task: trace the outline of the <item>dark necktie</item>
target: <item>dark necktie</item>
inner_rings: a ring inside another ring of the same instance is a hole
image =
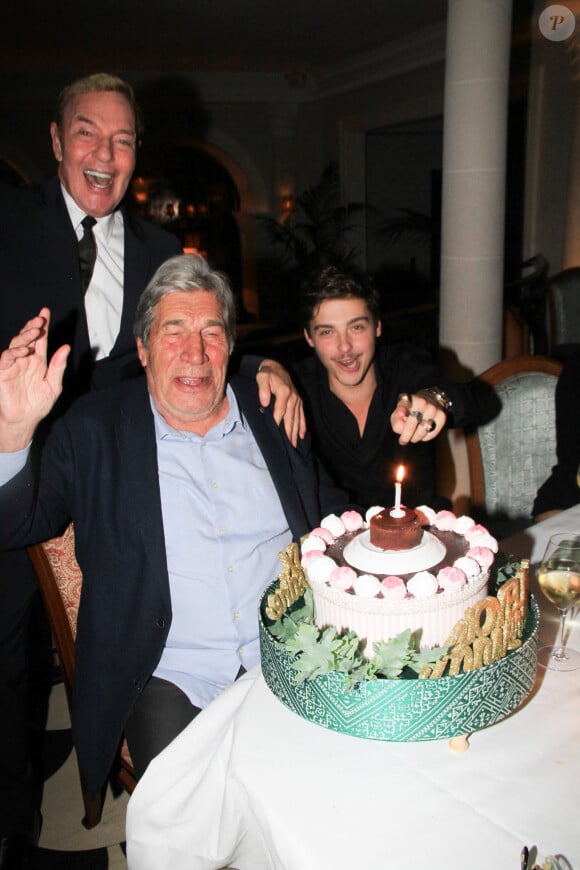
[[[81,277],[82,288],[85,293],[90,283],[95,263],[97,250],[96,242],[93,231],[93,227],[97,222],[95,218],[91,216],[87,216],[81,221],[84,231],[83,235],[78,244],[78,248]]]

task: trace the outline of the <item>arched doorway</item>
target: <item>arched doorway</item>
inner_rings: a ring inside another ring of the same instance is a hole
[[[254,317],[245,307],[243,295],[244,287],[242,244],[238,222],[240,207],[240,193],[231,175],[218,159],[196,144],[188,143],[173,143],[169,160],[165,154],[162,168],[150,162],[138,167],[137,173],[131,183],[129,194],[132,205],[137,214],[158,224],[177,235],[185,252],[198,252],[207,258],[213,268],[224,271],[230,279],[235,293],[238,313],[238,322],[247,322]]]

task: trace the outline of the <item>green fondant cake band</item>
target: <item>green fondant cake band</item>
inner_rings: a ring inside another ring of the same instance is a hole
[[[265,602],[275,587],[273,583],[265,593],[260,611],[260,638],[263,675],[267,684],[276,697],[288,708],[309,721],[331,730],[366,739],[402,742],[448,739],[482,729],[503,719],[519,706],[531,692],[536,678],[539,611],[535,598],[531,598],[522,646],[496,662],[467,673],[434,679],[380,679],[363,682],[350,692],[346,687],[346,677],[337,671],[297,684],[292,666],[293,655],[270,634],[264,611]]]

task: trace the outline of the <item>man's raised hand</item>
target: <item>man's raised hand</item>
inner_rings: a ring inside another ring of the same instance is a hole
[[[51,360],[47,364],[47,342],[50,319],[49,308],[42,308],[37,316],[28,321],[16,337],[12,339],[9,346],[0,356],[0,452],[12,452],[22,449],[28,445],[39,422],[48,415],[61,393],[63,376],[70,348],[65,344],[55,352]]]

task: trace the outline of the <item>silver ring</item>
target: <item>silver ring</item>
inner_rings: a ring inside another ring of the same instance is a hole
[[[435,420],[431,419],[423,419],[422,424],[425,428],[427,432],[431,433],[435,429],[437,424],[436,424]]]
[[[423,416],[422,412],[418,411],[413,411],[412,409],[409,413],[410,416],[415,418],[419,424],[423,421]]]

